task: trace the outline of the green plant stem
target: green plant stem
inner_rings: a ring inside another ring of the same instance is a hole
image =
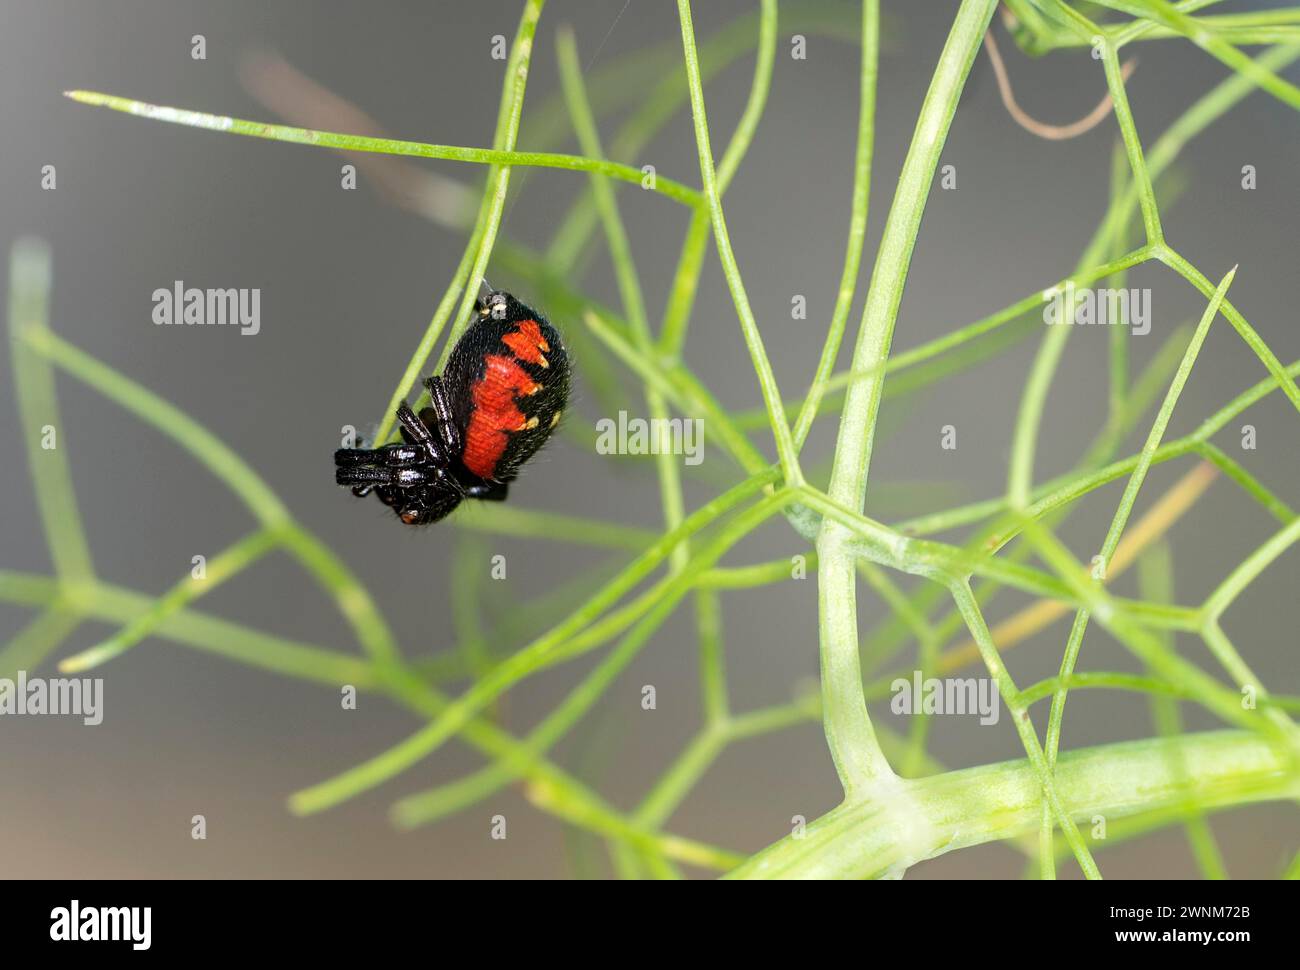
[[[887,358],[902,292],[930,186],[964,83],[996,4],[991,0],[963,0],[931,82],[899,180],[876,261],[852,363],[855,373],[881,368]],[[825,519],[817,539],[823,713],[828,743],[847,799],[859,798],[877,784],[891,784],[895,777],[875,738],[863,697],[858,643],[854,558],[849,549],[849,529]],[[883,377],[870,377],[849,386],[837,440],[828,498],[847,509],[861,509],[865,493],[872,441],[882,393]]]
[[[1172,602],[1174,598],[1174,579],[1173,558],[1168,542],[1163,540],[1146,551],[1139,559],[1139,587],[1143,596],[1153,601]],[[1206,816],[1191,806],[1191,815],[1183,823],[1184,832],[1203,875],[1208,879],[1227,879],[1227,870]],[[1184,732],[1184,724],[1176,697],[1153,695],[1149,700],[1153,724],[1161,737],[1176,737]],[[1175,646],[1171,634],[1166,633],[1160,637],[1166,649],[1171,649]],[[1185,766],[1179,765],[1185,774]]]
[[[542,167],[584,172],[599,172],[615,179],[640,184],[645,177],[640,169],[617,163],[557,153],[486,149],[361,136],[252,121],[159,105],[94,91],[74,90],[65,93],[67,97],[84,104],[103,107],[149,119],[198,128],[258,138],[334,149],[515,167]],[[687,206],[695,206],[701,198],[698,191],[665,176],[656,176],[654,192]],[[540,9],[544,0],[530,0],[530,4]]]
[[[452,320],[452,327],[436,370],[442,371],[455,343],[468,324],[478,291],[478,281],[483,279],[493,249],[509,190],[511,165],[495,162],[491,167],[470,238],[452,279],[401,378],[379,423],[375,441],[382,445],[394,439],[396,410],[416,382],[448,320]],[[526,0],[507,62],[492,149],[501,152],[512,152],[516,145],[537,25],[545,0]],[[414,410],[418,411],[428,402],[427,391],[417,394]],[[461,301],[453,318],[451,311],[459,295]]]
[[[704,199],[709,209],[715,242],[769,416],[785,481],[789,487],[798,487],[804,482],[790,428],[781,405],[781,396],[754,317],[731,244],[722,208],[707,122],[700,71],[689,0],[678,0],[678,9]],[[762,0],[762,20],[776,22],[776,0]]]
[[[68,588],[69,595],[75,596],[77,588],[89,585],[95,579],[91,557],[72,483],[67,456],[68,428],[61,420],[52,371],[47,360],[31,351],[29,340],[48,333],[49,303],[52,274],[50,251],[41,239],[19,239],[12,248],[10,256],[8,321],[14,383],[29,471],[41,521],[55,569]]]
[[[259,669],[331,687],[350,683],[361,689],[374,689],[379,682],[370,663],[359,657],[265,633],[197,611],[183,608],[163,618],[153,632],[155,636]],[[133,622],[153,609],[155,598],[98,580],[67,616],[120,625]],[[59,582],[49,577],[0,570],[0,600],[48,607],[49,613],[60,609]]]
[[[702,203],[692,213],[670,289],[659,341],[659,351],[677,363],[684,344],[712,226],[711,209]],[[752,81],[746,104],[717,170],[717,190],[720,197],[725,194],[750,146],[766,105],[774,69],[777,37],[777,21],[765,8],[760,10],[757,53]],[[701,47],[701,84],[707,73],[708,51]],[[689,98],[689,84],[685,84],[682,91]]]
[[[52,592],[43,610],[12,638],[0,651],[0,679],[13,680],[20,671],[33,671],[75,631],[82,621],[85,601],[94,589],[93,584],[88,588],[84,587],[75,609]]]
[[[150,609],[123,627],[109,639],[62,661],[59,665],[60,672],[76,673],[92,669],[119,656],[152,634],[165,619],[212,590],[274,549],[280,540],[274,531],[259,529],[223,550],[206,564],[203,579],[187,576],[156,600]]]
[[[868,217],[875,121],[875,110],[879,52],[879,0],[865,0],[862,6],[861,27],[862,56],[859,77],[859,112],[848,236],[840,281],[828,331],[810,390],[804,400],[795,422],[794,439],[797,447],[802,448],[817,414],[830,374],[838,357],[855,293]]]
[[[1287,397],[1296,408],[1300,411],[1300,390],[1293,377],[1254,329],[1231,302],[1225,298],[1222,302],[1222,311],[1225,317],[1278,383]],[[1215,289],[1210,280],[1178,253],[1165,244],[1155,251],[1154,255],[1204,294],[1207,298],[1211,297]]]
[[[789,837],[752,856],[727,878],[858,878],[888,874],[956,849],[1016,837],[1039,824],[1041,789],[1036,772],[1023,760],[956,771],[902,783],[897,791],[879,793],[881,797],[846,803],[809,825],[799,840]],[[1098,814],[1117,819],[1156,809],[1193,803],[1203,808],[1300,797],[1300,783],[1291,769],[1290,755],[1249,732],[1224,731],[1120,743],[1062,753],[1057,766],[1057,789],[1070,818],[1086,819]]]
[[[1240,75],[1247,78],[1288,106],[1300,111],[1300,89],[1279,77],[1265,66],[1241,52],[1211,31],[1198,24],[1165,0],[1140,0],[1141,6],[1147,10],[1156,21],[1183,35]]]
[[[640,353],[649,357],[655,350],[643,294],[627,234],[612,187],[603,176],[594,173],[591,178],[594,196],[610,251],[625,313]],[[588,157],[601,158],[603,153],[596,124],[582,79],[575,40],[571,31],[565,30],[557,36],[557,58],[574,128],[583,151]],[[665,530],[673,530],[685,517],[679,467],[670,448],[654,448]],[[648,386],[645,393],[647,409],[656,426],[666,427],[668,413],[663,392]],[[689,544],[684,542],[674,549],[671,559],[673,569],[680,572],[689,558]]]
[[[1261,574],[1263,570],[1300,539],[1300,519],[1293,519],[1274,534],[1231,572],[1208,596],[1201,609],[1208,623],[1215,623],[1252,581]]]

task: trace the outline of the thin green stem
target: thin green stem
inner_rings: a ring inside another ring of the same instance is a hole
[[[598,172],[622,181],[641,184],[646,177],[640,169],[617,163],[557,153],[489,149],[360,136],[252,121],[159,105],[94,91],[76,90],[65,92],[72,100],[149,119],[209,130],[258,138],[341,150],[437,159],[510,167],[541,167],[583,172]],[[696,206],[701,198],[698,191],[667,177],[657,175],[653,191],[687,206]],[[530,0],[530,6],[540,9],[545,0]]]
[[[854,174],[848,235],[840,281],[828,331],[810,389],[799,411],[794,430],[796,446],[802,448],[817,414],[830,375],[839,354],[855,293],[867,225],[873,152],[879,49],[879,0],[866,0],[862,7],[862,55],[859,76],[859,118],[854,160]]]
[[[192,574],[184,578],[156,600],[151,608],[106,640],[89,649],[63,660],[59,665],[60,672],[76,673],[92,669],[119,656],[152,634],[165,620],[258,560],[277,546],[279,537],[272,531],[259,529],[228,547],[206,563],[201,576]]]
[[[75,589],[93,582],[94,570],[72,482],[68,459],[68,428],[61,420],[52,371],[47,359],[32,351],[31,340],[48,335],[49,299],[52,276],[50,251],[43,241],[29,238],[16,241],[10,253],[8,318],[14,383],[29,470],[44,533],[56,571],[75,595]]]
[[[677,0],[704,200],[709,208],[715,242],[769,416],[786,485],[797,487],[804,482],[789,425],[785,417],[776,380],[751,308],[725,222],[706,118],[702,84],[689,0]],[[762,0],[761,20],[776,23],[776,0]]]
[[[631,247],[612,187],[603,176],[594,173],[591,178],[594,197],[608,244],[626,316],[641,355],[650,356],[655,350],[640,282],[631,251]],[[583,151],[592,158],[604,157],[596,124],[581,76],[581,68],[572,31],[564,30],[557,37],[557,58],[574,128]],[[684,506],[679,467],[670,447],[656,447],[654,449],[665,529],[672,530],[684,519]],[[663,393],[648,386],[645,393],[647,408],[655,427],[667,428],[668,412]],[[673,551],[672,564],[675,570],[683,569],[689,557],[689,544],[683,543]]]

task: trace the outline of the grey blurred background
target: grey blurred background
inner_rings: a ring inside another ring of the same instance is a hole
[[[488,146],[504,68],[489,56],[492,35],[513,36],[520,3],[66,2],[0,4],[0,233],[47,237],[54,253],[53,329],[187,411],[240,452],[372,589],[408,656],[428,656],[452,647],[448,579],[454,527],[407,530],[375,502],[357,503],[333,485],[329,457],[343,425],[376,422],[461,253],[463,237],[386,204],[368,183],[341,192],[338,157],[324,150],[205,133],[84,107],[59,96],[80,87],[247,118],[270,118],[237,78],[243,56],[268,49],[368,112],[396,138]],[[94,730],[62,718],[5,718],[0,728],[0,870],[7,876],[551,877],[572,874],[573,835],[510,788],[444,823],[399,835],[384,816],[394,799],[475,769],[479,756],[453,742],[401,778],[341,808],[303,821],[286,813],[285,796],[379,752],[417,727],[411,715],[370,694],[345,714],[336,694],[152,639],[104,668],[106,721]],[[904,350],[1002,307],[1069,273],[1104,211],[1114,120],[1073,142],[1040,142],[1009,120],[981,54],[940,163],[956,165],[958,190],[931,194],[894,340]],[[856,122],[857,46],[812,35],[806,60],[793,60],[783,25],[769,107],[725,205],[738,259],[783,391],[802,394],[815,365],[841,270]],[[62,436],[100,576],[154,595],[253,527],[240,504],[174,445],[76,382],[61,376]],[[1258,92],[1184,151],[1179,166],[1188,188],[1163,217],[1169,240],[1213,279],[1240,262],[1231,298],[1285,362],[1300,356],[1294,302],[1300,118]],[[892,433],[876,446],[868,511],[888,519],[1000,493],[1013,420],[1038,335],[993,360],[886,409]],[[672,620],[554,756],[620,807],[633,805],[696,730],[699,706],[693,629],[688,611]],[[732,746],[670,822],[672,830],[748,852],[783,836],[797,813],[813,818],[836,804],[838,789],[819,724]],[[815,585],[811,580],[723,598],[734,709],[780,703],[817,670]],[[870,225],[850,344],[894,181],[956,2],[887,2]],[[564,439],[529,467],[512,503],[658,527],[658,491],[649,472]],[[646,45],[679,38],[675,6],[666,0],[551,0],[539,31],[524,116],[557,91],[554,31],[571,24],[588,70],[606,67]],[[355,651],[331,603],[283,555],[274,555],[202,600],[201,609],[290,637]],[[1222,479],[1172,534],[1178,601],[1196,603],[1276,525]],[[1105,418],[1106,333],[1079,327],[1053,386],[1036,465],[1040,479],[1069,468]],[[1229,634],[1272,691],[1300,692],[1293,612],[1300,552],[1290,550],[1225,617]],[[0,347],[0,568],[47,573],[50,567],[26,471],[5,340]],[[747,408],[760,400],[724,281],[710,254],[686,355],[724,404]],[[1185,42],[1140,44],[1140,65],[1128,88],[1146,144],[1227,71]],[[1028,60],[998,31],[1021,104],[1039,119],[1063,124],[1087,113],[1104,91],[1099,67],[1082,51]],[[625,186],[618,191],[653,319],[660,317],[686,218],[676,204]],[[178,279],[198,287],[261,287],[262,332],[153,326],[151,292]],[[1223,320],[1217,322],[1168,431],[1180,436],[1265,372]],[[1274,876],[1294,851],[1300,828],[1293,808],[1266,805],[1215,817],[1232,875]],[[1218,441],[1285,498],[1295,502],[1300,421],[1278,394],[1249,411],[1259,449],[1243,453],[1231,427]],[[488,537],[483,551],[507,555],[511,597],[538,595],[600,562],[604,554],[550,542]],[[503,234],[541,248],[584,183],[577,173],[533,170],[509,210]],[[1143,699],[1093,690],[1071,695],[1064,748],[1151,734]],[[932,753],[954,768],[1022,755],[1008,720],[978,731],[975,717],[935,718]],[[1136,371],[1175,325],[1198,317],[1203,299],[1168,271],[1144,267],[1129,284],[1153,288],[1153,332],[1129,343]],[[1106,875],[1192,877],[1196,870],[1177,828],[1098,857]],[[509,696],[506,724],[521,734],[549,711],[592,663],[591,657],[540,676]],[[1014,876],[1024,861],[1006,846],[986,846],[916,867],[912,877]],[[719,154],[748,95],[753,56],[733,64],[705,92]],[[699,184],[688,112],[679,114],[643,154],[662,174]],[[1122,485],[1092,494],[1061,534],[1083,560],[1100,544]],[[1009,656],[1021,685],[1055,674],[1068,627],[1061,621]],[[780,521],[741,545],[727,562],[737,564],[806,551]],[[1131,658],[1094,625],[1084,644],[1083,669],[1136,669]],[[756,6],[739,0],[695,4],[700,37]],[[599,256],[579,286],[617,306],[609,265]],[[1152,470],[1138,514],[1190,466],[1183,461]],[[829,457],[834,422],[820,424],[805,453],[812,468]],[[579,385],[573,426],[592,429],[600,404]],[[12,637],[34,614],[0,604],[0,638]],[[96,644],[111,628],[86,623],[58,656]],[[478,167],[431,161],[424,167],[475,186]],[[883,614],[865,588],[860,611],[865,633]],[[688,504],[702,503],[716,487],[688,476]],[[989,611],[995,621],[1027,602],[1007,593]],[[705,469],[733,474],[719,450],[706,446]],[[190,816],[207,815],[208,840],[190,840]],[[658,710],[640,709],[640,685],[657,685]],[[790,320],[792,294],[808,296],[808,320]],[[957,451],[939,449],[940,427],[958,426]],[[492,815],[508,816],[509,839],[489,839]],[[879,703],[872,714],[900,732],[908,726]],[[44,164],[57,166],[57,191],[40,190]],[[1240,189],[1242,165],[1257,166],[1257,190]],[[495,269],[492,283],[528,295],[506,271]],[[191,59],[191,35],[206,35],[207,60]],[[1203,646],[1182,638],[1185,655],[1209,665]],[[622,118],[601,120],[607,141]],[[842,4],[852,32],[858,4]]]

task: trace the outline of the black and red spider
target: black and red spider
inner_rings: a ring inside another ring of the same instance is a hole
[[[455,346],[443,373],[425,380],[431,402],[416,415],[405,402],[396,411],[402,442],[373,449],[341,449],[335,452],[336,481],[362,497],[373,492],[408,525],[428,524],[444,518],[466,498],[503,501],[521,466],[546,442],[566,407],[570,381],[570,363],[558,332],[541,316],[506,292],[494,290],[476,304],[477,317]]]

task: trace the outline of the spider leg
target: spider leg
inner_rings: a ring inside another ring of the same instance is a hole
[[[371,493],[378,481],[388,483],[390,479],[377,479],[359,470],[376,466],[380,469],[389,468],[407,468],[419,464],[424,456],[422,450],[408,444],[397,444],[378,449],[341,449],[335,452],[336,480],[339,484],[351,484],[354,496],[364,497]]]
[[[377,466],[341,466],[336,469],[336,481],[339,485],[363,487],[377,485],[389,485],[401,488],[413,488],[419,486],[449,481],[447,474],[441,468],[434,466],[396,468]]]
[[[469,486],[464,490],[467,497],[488,501],[504,501],[507,497],[509,484],[505,482],[496,482],[492,481]]]
[[[459,453],[460,436],[441,384],[434,384],[434,407],[425,409],[418,418],[405,402],[396,410],[402,441],[374,449],[356,448],[335,451],[336,483],[348,487],[358,498],[374,494],[406,523],[415,525],[437,521],[451,512],[465,496],[465,488],[452,470]]]
[[[430,395],[430,406],[421,412],[421,419],[425,420],[425,413],[431,411],[434,420],[432,425],[442,440],[449,455],[458,456],[462,449],[461,433],[454,416],[444,382],[441,376],[434,376],[427,379],[424,383]]]
[[[396,415],[403,429],[411,442],[420,446],[434,462],[444,464],[448,462],[452,453],[434,432],[419,419],[404,401],[398,408]]]
[[[398,467],[418,464],[422,458],[420,450],[410,445],[396,444],[377,449],[340,449],[335,452],[334,459],[338,467],[379,464],[390,467]]]

